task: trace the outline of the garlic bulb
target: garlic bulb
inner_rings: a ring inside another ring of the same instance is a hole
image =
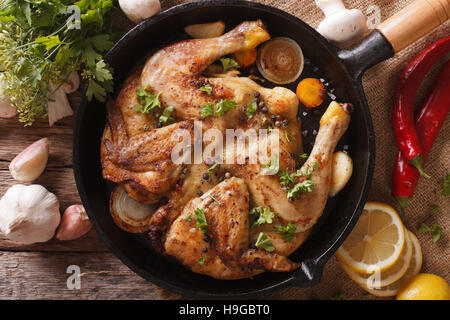
[[[27,186],[18,184],[11,187],[0,200],[0,232],[2,236],[12,241],[27,245],[39,242],[46,242],[52,238],[60,221],[59,203],[55,195],[39,185],[33,185]]]
[[[145,19],[150,17],[158,13],[161,9],[161,5],[159,0],[119,0],[119,6],[129,19],[136,23],[138,23]]]
[[[44,138],[37,141],[29,146],[13,159],[9,166],[10,173],[14,179],[20,182],[31,182],[38,178],[41,175],[45,168],[48,160],[49,152],[49,142],[48,138]]]
[[[88,232],[93,227],[82,205],[72,205],[66,209],[63,215],[61,223],[56,235],[57,240],[73,240],[78,238],[82,236]]]

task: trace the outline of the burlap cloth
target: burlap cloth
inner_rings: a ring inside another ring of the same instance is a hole
[[[450,250],[448,233],[450,228],[449,215],[449,199],[440,195],[439,183],[450,170],[450,121],[447,119],[433,147],[426,166],[426,172],[432,176],[430,180],[421,179],[418,185],[415,196],[406,209],[405,225],[418,236],[423,252],[423,266],[422,271],[440,275],[450,282]],[[450,34],[450,23],[448,22],[424,38],[411,45],[389,60],[379,64],[366,72],[363,81],[365,91],[373,119],[376,137],[376,165],[369,200],[384,202],[396,207],[395,201],[391,195],[391,174],[397,150],[393,134],[391,119],[391,108],[396,82],[403,68],[421,51],[436,41]],[[315,297],[323,299],[329,299],[340,293],[346,299],[372,299],[342,271],[336,258],[334,256],[327,264],[320,284],[312,288],[292,288],[273,294],[267,298],[308,299]],[[316,28],[324,16],[312,0],[256,0],[258,2],[274,6],[298,17]],[[378,5],[381,9],[382,22],[412,1],[408,0],[343,0],[348,8],[357,8],[366,13],[370,5]],[[443,227],[443,238],[436,244],[431,240],[431,236],[427,234],[417,234],[417,228],[422,221],[430,225],[437,223]],[[432,84],[444,61],[440,61],[429,74],[417,96],[418,106],[423,100],[426,92]],[[164,10],[174,5],[191,1],[173,0],[162,0],[162,5]],[[432,213],[429,207],[434,204],[442,208],[442,213]]]

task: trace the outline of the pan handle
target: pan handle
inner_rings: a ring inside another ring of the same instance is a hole
[[[434,29],[448,20],[450,16],[450,0],[415,0],[396,14],[379,25],[377,29],[375,30],[360,43],[351,49],[338,51],[338,55],[343,61],[352,76],[355,80],[360,81],[365,70],[391,57],[396,53]]]
[[[388,19],[379,25],[377,29],[382,33],[391,44],[395,52],[398,52],[410,44],[414,42],[447,21],[450,17],[450,0],[416,0]]]

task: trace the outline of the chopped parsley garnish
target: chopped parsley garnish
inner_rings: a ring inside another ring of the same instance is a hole
[[[261,248],[267,251],[267,252],[271,252],[275,250],[275,248],[272,243],[272,241],[268,238],[266,234],[262,232],[259,233],[255,246],[258,248]]]
[[[188,215],[183,219],[186,221],[190,222],[192,219],[191,215],[190,214]]]
[[[203,265],[205,262],[207,257],[202,257],[198,259],[197,262],[201,265]]]
[[[274,221],[272,220],[275,216],[274,214],[269,207],[255,207],[250,210],[250,215],[254,216],[255,220],[252,226],[266,224],[270,224]]]
[[[209,102],[202,106],[200,112],[201,117],[205,118],[209,116],[215,115],[216,116],[221,116],[225,113],[232,109],[234,109],[237,107],[237,103],[234,101],[226,99],[222,99],[214,105],[213,103]]]
[[[256,101],[252,101],[248,107],[246,109],[246,114],[249,120],[250,119],[251,119],[256,111],[257,111],[257,105]]]
[[[261,172],[262,175],[273,175],[278,173],[279,169],[279,158],[277,154],[273,155],[273,156],[271,160],[271,164],[270,165],[266,165]]]
[[[205,92],[209,95],[213,94],[212,93],[212,87],[208,84],[206,85],[205,85],[199,88],[199,91]]]
[[[434,224],[433,227],[429,227],[427,224],[423,223],[421,223],[418,229],[418,232],[421,233],[430,233],[432,237],[433,242],[435,243],[441,238],[442,234],[442,227],[438,224]]]
[[[211,167],[207,169],[207,172],[210,178],[211,178],[215,171],[219,166],[218,162],[217,164],[216,162],[215,164],[211,166]]]
[[[287,195],[286,196],[289,200],[293,199],[297,197],[299,193],[311,193],[314,189],[315,185],[314,181],[310,180],[305,180],[304,182],[298,183],[291,189],[287,191]]]
[[[289,187],[291,185],[295,182],[295,177],[297,177],[297,173],[290,174],[286,171],[280,171],[278,175],[279,175],[280,180],[280,184],[285,187]]]
[[[280,225],[275,225],[275,228],[280,232],[284,233],[283,237],[281,238],[286,241],[290,241],[294,239],[296,230],[296,226],[290,222],[285,227]]]
[[[226,70],[233,68],[238,68],[240,67],[236,60],[235,60],[231,58],[221,58],[220,61],[222,64],[224,71],[228,71]]]
[[[140,112],[144,114],[148,114],[154,110],[156,108],[161,106],[161,104],[159,98],[159,93],[155,95],[150,92],[143,87],[139,87],[136,92],[136,94],[140,103],[135,105],[134,108],[135,111]]]
[[[174,110],[174,107],[166,107],[163,112],[161,116],[159,118],[159,122],[164,123],[162,124],[167,124],[173,121],[173,117],[171,115]]]
[[[306,159],[310,156],[308,154],[304,153],[302,154],[301,154],[298,156],[300,160],[301,159]]]
[[[445,196],[449,196],[450,194],[450,173],[448,173],[445,178],[443,182],[442,182],[440,186],[441,186],[441,195]]]
[[[287,141],[290,142],[291,140],[290,138],[294,136],[288,132],[290,131],[286,130],[283,132],[285,132],[285,136]]]
[[[226,112],[237,107],[237,103],[234,101],[226,99],[221,99],[216,105],[216,109],[214,113],[217,116],[221,116]]]
[[[219,205],[221,205],[221,202],[214,197],[215,196],[210,195],[209,196],[213,201]]]
[[[204,213],[203,209],[197,208],[196,208],[194,213],[195,213],[196,222],[195,226],[205,234],[207,233],[208,229],[208,225]]]
[[[202,106],[200,113],[201,117],[205,118],[209,116],[212,116],[214,112],[214,104],[210,102],[209,102]]]

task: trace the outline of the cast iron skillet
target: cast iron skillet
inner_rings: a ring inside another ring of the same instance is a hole
[[[176,6],[141,23],[125,35],[107,54],[106,60],[114,69],[116,90],[130,71],[150,53],[167,44],[180,40],[183,36],[183,27],[189,24],[214,21],[221,19],[226,21],[228,26],[233,26],[242,21],[261,19],[267,24],[271,36],[285,36],[295,39],[301,46],[305,55],[331,79],[340,101],[354,103],[355,109],[347,137],[354,163],[354,174],[347,186],[334,201],[329,202],[323,216],[310,237],[290,258],[294,261],[302,261],[301,268],[292,273],[264,273],[251,279],[222,281],[194,273],[170,258],[155,253],[145,235],[132,235],[117,228],[110,216],[108,207],[110,187],[102,177],[99,153],[102,133],[105,123],[105,107],[97,101],[87,102],[85,97],[77,109],[73,142],[73,158],[75,178],[81,199],[96,230],[112,251],[132,270],[146,279],[163,288],[188,297],[205,298],[252,298],[291,286],[313,286],[320,281],[324,265],[340,246],[359,218],[367,198],[373,174],[375,151],[375,141],[371,118],[361,83],[363,71],[394,54],[394,48],[379,31],[375,31],[352,50],[342,51],[332,45],[308,25],[292,15],[275,8],[251,2],[230,0],[214,1],[202,1]]]

